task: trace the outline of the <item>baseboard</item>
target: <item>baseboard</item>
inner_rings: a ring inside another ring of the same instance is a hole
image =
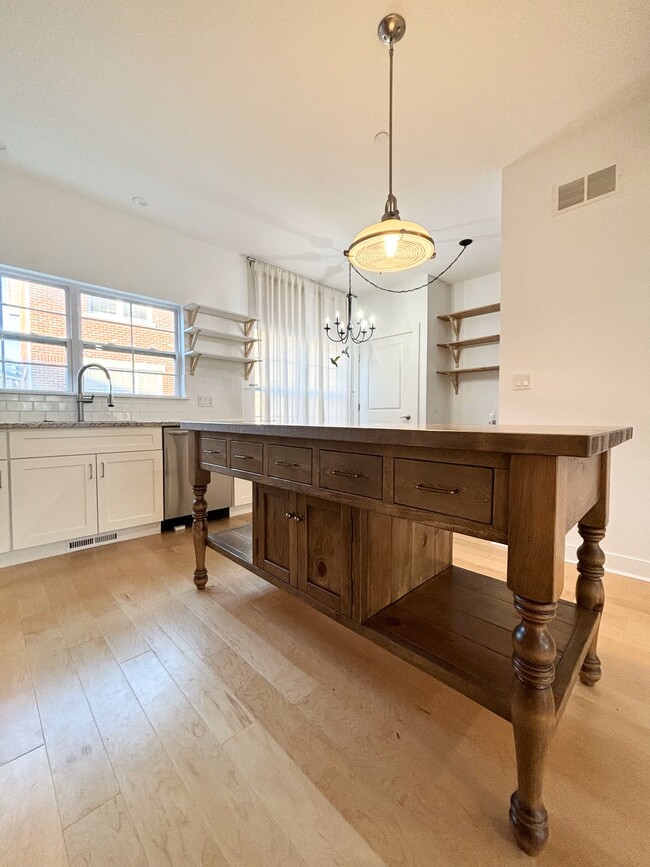
[[[70,553],[79,553],[68,550],[68,540],[31,548],[27,548],[0,554],[0,568],[11,566]],[[77,551],[93,549],[118,542],[158,534],[161,530],[160,521],[142,526],[118,530],[116,539],[104,542],[97,543],[87,548],[81,548]]]
[[[252,503],[248,503],[250,504],[246,504],[230,508],[230,517],[238,516],[251,513],[252,509]]]
[[[609,552],[605,552],[606,560],[605,567],[606,571],[612,573],[634,578],[641,580],[650,582],[650,561]],[[565,549],[565,558],[567,562],[573,563],[577,563],[577,551],[578,545],[574,544],[566,544]]]

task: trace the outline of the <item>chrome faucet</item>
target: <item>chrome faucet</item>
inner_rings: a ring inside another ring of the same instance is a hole
[[[77,376],[77,392],[78,422],[84,422],[84,415],[83,404],[94,402],[94,395],[84,395],[83,390],[83,376],[86,370],[90,368],[96,368],[100,370],[105,374],[109,384],[108,407],[110,408],[114,407],[111,377],[109,371],[103,366],[97,363],[89,363],[82,366],[79,370]]]

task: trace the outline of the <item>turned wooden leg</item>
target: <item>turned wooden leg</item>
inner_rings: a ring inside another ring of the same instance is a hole
[[[205,567],[206,551],[206,541],[208,532],[207,517],[207,503],[205,497],[208,485],[191,485],[194,494],[193,507],[193,522],[192,531],[195,554],[196,567],[194,573],[194,583],[198,589],[204,589],[208,579],[208,573]]]
[[[529,855],[535,855],[542,849],[548,838],[548,815],[542,799],[542,787],[547,754],[555,724],[555,706],[552,688],[555,672],[556,645],[547,627],[555,616],[557,604],[538,602],[514,595],[514,604],[521,617],[521,622],[513,632],[513,667],[516,675],[512,701],[512,720],[517,761],[518,787],[511,797],[510,817],[519,847]]]
[[[582,544],[577,551],[578,563],[577,569],[579,574],[576,586],[576,600],[579,607],[594,611],[602,612],[604,604],[604,587],[602,579],[604,572],[605,556],[599,544],[605,535],[605,527],[593,527],[578,523],[578,530],[583,540]],[[587,653],[580,672],[580,678],[583,683],[590,686],[594,685],[601,677],[601,663],[597,653],[598,630],[596,630],[592,643]]]

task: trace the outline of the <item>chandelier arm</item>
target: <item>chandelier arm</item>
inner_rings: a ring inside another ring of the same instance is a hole
[[[356,274],[373,287],[382,291],[389,292],[395,294],[404,294],[416,291],[429,286],[445,274],[458,260],[463,254],[468,246],[463,246],[460,252],[445,269],[426,283],[409,289],[399,290],[382,287],[372,281],[357,269],[355,265],[349,262],[350,266],[354,270]]]

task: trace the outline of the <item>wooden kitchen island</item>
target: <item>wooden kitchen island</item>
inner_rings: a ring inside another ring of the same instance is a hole
[[[597,650],[598,628],[604,602],[602,541],[607,523],[609,450],[631,438],[631,428],[454,427],[434,426],[392,429],[188,422],[180,426],[191,431],[191,481],[195,497],[193,533],[196,556],[195,585],[202,589],[207,582],[206,547],[212,548],[425,671],[513,724],[519,783],[510,801],[510,817],[519,846],[530,855],[540,852],[548,837],[548,818],[542,796],[544,769],[551,739],[577,677],[590,687],[602,676]],[[254,481],[252,526],[208,535],[205,494],[212,470]],[[452,565],[453,532],[508,544],[507,584]],[[565,534],[576,523],[583,542],[578,551],[576,604],[560,601],[564,583]]]

